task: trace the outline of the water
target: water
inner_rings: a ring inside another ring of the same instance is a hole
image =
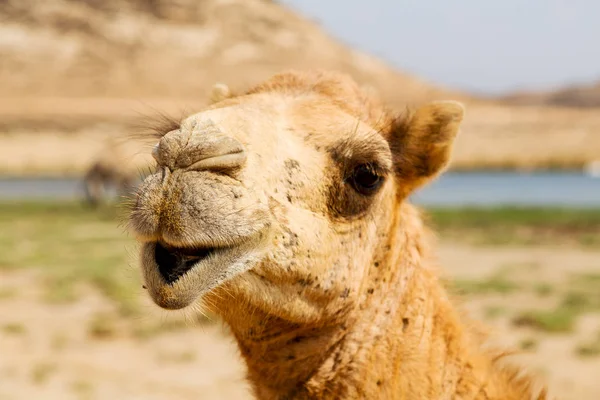
[[[84,197],[83,185],[81,179],[71,178],[12,178],[0,178],[0,199],[15,200],[25,200],[29,199],[33,200],[44,199],[72,200]]]
[[[523,206],[556,206],[579,207],[600,207],[600,179],[581,173],[556,172],[548,173],[529,173],[504,172],[490,173],[478,172],[474,173],[447,173],[436,181],[413,194],[412,199],[414,203],[430,206],[498,206],[502,205]]]
[[[489,173],[485,172],[474,172],[470,173],[447,173],[434,182],[415,193],[411,198],[414,203],[429,206],[445,206],[449,207],[464,206],[556,206],[579,207],[600,207],[600,179],[579,173],[537,173],[527,174],[508,172]],[[38,178],[0,178],[0,199],[18,200],[35,199],[48,199],[69,200],[82,198],[83,192],[81,181],[75,178],[50,179]]]

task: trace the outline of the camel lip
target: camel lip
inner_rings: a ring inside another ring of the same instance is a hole
[[[159,307],[169,310],[177,310],[185,308],[194,302],[205,290],[189,285],[189,281],[197,279],[203,272],[212,268],[213,264],[218,263],[218,259],[234,247],[184,246],[173,246],[161,241],[145,242],[148,249],[148,259],[144,262],[143,269],[146,275],[145,284],[149,290],[152,299]]]
[[[144,283],[153,302],[160,307],[169,310],[177,310],[185,308],[195,302],[205,294],[211,291],[225,282],[248,270],[253,266],[268,244],[269,230],[265,230],[236,241],[236,243],[218,244],[211,246],[205,244],[192,246],[169,243],[162,238],[142,242],[141,267],[144,278]]]

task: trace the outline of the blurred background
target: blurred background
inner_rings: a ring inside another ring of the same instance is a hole
[[[206,105],[214,82],[225,82],[236,92],[285,69],[325,68],[346,71],[398,109],[432,100],[453,99],[466,103],[467,114],[449,172],[411,199],[425,209],[439,237],[437,252],[450,288],[463,296],[466,311],[489,324],[500,342],[520,351],[515,360],[548,379],[552,392],[564,399],[598,399],[600,389],[600,59],[598,48],[600,4],[594,0],[417,1],[215,0],[0,0],[0,399],[250,399],[238,353],[226,330],[213,316],[162,312],[150,303],[142,289],[136,261],[137,247],[125,228],[119,199],[133,189],[150,165],[149,144],[136,136],[160,114],[179,118]]]

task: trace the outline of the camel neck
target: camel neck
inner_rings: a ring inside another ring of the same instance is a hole
[[[252,336],[246,334],[242,336],[234,332],[239,348],[248,368],[248,378],[253,386],[257,398],[262,400],[286,398],[290,399],[310,397],[306,385],[320,368],[334,357],[343,343],[347,334],[347,327],[343,325],[312,327],[298,325],[279,320],[272,320],[269,326]]]
[[[430,299],[435,297],[429,279],[435,277],[420,265],[422,248],[414,237],[400,230],[391,240],[397,241],[396,246],[386,244],[385,256],[372,263],[353,308],[341,316],[308,324],[286,321],[258,308],[244,310],[244,314],[253,318],[245,318],[242,326],[238,318],[230,324],[248,368],[248,377],[259,399],[304,398],[366,398],[379,398],[381,394],[397,385],[402,366],[412,360],[417,363],[427,360],[429,348],[423,347],[431,334],[435,305]],[[367,392],[374,396],[364,397]],[[405,241],[410,236],[411,242]]]
[[[480,348],[483,338],[470,325],[466,328],[429,263],[425,235],[419,221],[412,215],[402,214],[402,225],[392,224],[390,236],[368,268],[351,308],[339,313],[317,319],[287,319],[273,314],[268,296],[253,295],[237,302],[231,313],[223,306],[225,321],[230,325],[248,369],[248,378],[259,400],[294,399],[425,398],[429,399],[450,398],[460,393],[468,397],[483,393],[490,398],[529,399],[531,391],[529,378],[516,379],[512,369],[500,367],[495,363],[499,355]]]
[[[436,306],[423,297],[414,302],[403,302],[398,295],[396,303],[383,301],[393,289],[384,281],[366,289],[365,302],[360,304],[342,321],[306,326],[263,315],[258,310],[254,310],[254,316],[268,322],[258,328],[241,331],[233,327],[232,329],[248,368],[248,377],[253,386],[258,399],[355,398],[394,398],[395,388],[403,385],[404,377],[424,379],[428,376],[424,371],[418,371],[419,365],[446,364],[446,373],[453,368],[445,357],[445,351],[449,345],[433,331],[440,315],[428,311]],[[406,279],[404,289],[409,291],[420,290],[420,276]],[[436,379],[443,380],[442,376],[429,376],[427,384],[419,387],[428,390]],[[448,372],[446,381],[449,390],[453,374]]]

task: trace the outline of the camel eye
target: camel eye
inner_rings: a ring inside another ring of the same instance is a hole
[[[367,164],[361,164],[354,169],[349,179],[349,183],[351,184],[356,191],[364,195],[370,195],[376,192],[379,188],[383,182],[383,177],[376,173],[371,165]]]

